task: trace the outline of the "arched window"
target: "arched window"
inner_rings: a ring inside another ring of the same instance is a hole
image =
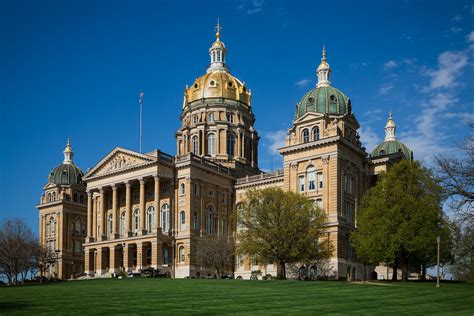
[[[153,206],[151,206],[148,208],[147,215],[148,215],[147,222],[147,228],[148,232],[151,232],[153,228],[154,222],[154,220],[155,210]]]
[[[49,221],[47,221],[46,226],[46,235],[48,238],[51,234],[51,220]]]
[[[49,223],[50,221],[50,236],[55,236],[55,233],[56,223],[53,217],[51,217]]]
[[[108,231],[110,237],[113,233],[113,216],[111,213],[108,218]]]
[[[147,266],[150,266],[151,264],[152,252],[151,248],[148,248],[146,252],[146,262]]]
[[[56,192],[53,192],[52,195],[52,200],[55,201],[56,201]]]
[[[244,157],[249,160],[251,160],[250,147],[250,138],[246,136],[244,136],[244,150],[243,157]]]
[[[169,204],[164,204],[161,209],[162,215],[161,220],[162,218],[162,228],[163,232],[168,232],[170,227],[170,219],[169,217],[170,213],[170,209]]]
[[[319,127],[317,126],[313,128],[313,141],[315,141],[319,140]]]
[[[167,247],[164,247],[163,250],[163,265],[168,265],[169,263],[169,252]]]
[[[140,225],[140,211],[139,209],[135,209],[134,214],[134,230],[136,233],[139,229]]]
[[[125,224],[126,212],[122,212],[120,218],[119,227],[120,225],[119,229],[120,231],[120,235],[123,236],[125,235]]]
[[[234,117],[230,112],[226,117],[228,122],[232,124],[234,121]]]
[[[50,202],[52,201],[52,196],[51,192],[47,194],[49,195],[48,196],[47,201]]]
[[[216,136],[214,133],[210,133],[209,135],[208,133],[207,140],[208,144],[207,145],[207,154],[210,155],[215,155],[216,153],[215,148],[216,150]]]
[[[198,214],[199,213],[195,212],[193,214],[193,228],[195,229],[199,229],[198,224]]]
[[[84,198],[83,194],[80,194],[79,197],[79,203],[83,204],[84,202]]]
[[[191,139],[191,152],[197,155],[199,154],[199,144],[198,137],[197,135],[193,135]]]
[[[302,132],[302,142],[305,143],[309,142],[309,133],[308,129],[304,129]]]
[[[73,231],[75,236],[81,235],[82,231],[82,221],[80,219],[76,219],[74,223],[74,231]]]
[[[213,51],[212,54],[212,61],[215,62],[216,60],[216,51]]]
[[[180,195],[185,195],[186,191],[185,190],[185,185],[186,184],[182,183],[180,185]]]
[[[214,121],[214,113],[209,113],[208,118],[208,122],[213,123]]]
[[[308,190],[310,191],[314,191],[316,188],[316,183],[315,185],[316,179],[316,168],[313,166],[309,166],[306,171],[307,172],[308,186]]]
[[[234,134],[229,132],[227,135],[227,153],[229,156],[233,156],[234,155],[235,141],[235,136]]]
[[[181,230],[185,228],[186,219],[186,215],[184,210],[183,209],[180,213],[180,228]]]
[[[185,261],[185,257],[184,246],[180,246],[179,249],[179,261],[180,263],[184,263]]]
[[[213,235],[215,234],[215,230],[216,218],[214,207],[211,205],[207,206],[205,222],[206,231],[209,235]]]

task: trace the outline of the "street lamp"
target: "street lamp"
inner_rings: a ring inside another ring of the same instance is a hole
[[[440,237],[438,237],[436,238],[437,242],[437,283],[436,287],[440,287],[440,274],[439,270],[440,260]]]

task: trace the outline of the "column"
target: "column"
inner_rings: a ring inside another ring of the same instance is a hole
[[[139,242],[138,242],[136,246],[137,248],[137,264],[136,269],[139,270],[143,269],[143,256],[144,258],[143,249],[144,251],[143,243]]]
[[[117,239],[119,238],[119,233],[118,235],[119,229],[118,224],[119,220],[117,202],[117,186],[113,184],[112,189],[112,215],[113,231],[112,238]],[[111,251],[113,250],[112,248]]]
[[[44,215],[40,215],[39,217],[39,221],[40,235],[39,233],[40,239],[40,243],[39,241],[40,246],[44,246],[44,242],[45,238],[44,233],[45,235],[44,224]]]
[[[99,206],[99,210],[101,219],[101,230],[100,228],[101,234],[101,240],[106,240],[106,221],[105,202],[105,190],[102,188],[100,188]]]
[[[217,198],[216,207],[216,219],[217,227],[214,227],[217,238],[221,236],[221,208],[222,190],[216,185]]]
[[[126,191],[126,234],[130,237],[132,234],[132,219],[131,200],[131,185],[129,181],[125,181]]]
[[[132,250],[130,249],[130,245],[126,244],[123,248],[123,263],[125,272],[129,272],[132,270],[132,266],[133,264],[131,263],[132,255]]]
[[[241,133],[240,129],[238,129],[237,134],[237,155],[235,156],[239,157],[243,156],[241,154],[241,139],[242,141],[241,137]]]
[[[100,275],[104,274],[105,270],[104,259],[104,253],[102,248],[98,248],[96,251],[95,261],[96,265],[96,275]]]
[[[140,185],[140,225],[141,235],[146,234],[145,215],[145,183],[144,179],[139,179]]]
[[[92,236],[92,193],[89,191],[87,191],[87,200],[88,198],[87,207],[87,242],[88,242],[92,241],[90,240]]]
[[[118,252],[117,247],[113,246],[109,247],[109,272],[112,273],[118,272]]]
[[[92,205],[92,237],[95,239],[93,240],[98,240],[97,231],[97,195],[95,198],[93,195],[92,200],[93,200]]]
[[[91,265],[93,262],[93,260],[90,260],[91,250],[89,249],[85,249],[84,254],[84,271],[86,275],[90,275],[93,271],[93,267]]]
[[[160,221],[160,179],[158,175],[153,177],[155,181],[154,190],[154,205],[155,209],[154,220],[154,224],[153,231],[156,232],[157,228],[161,228]]]
[[[56,237],[56,241],[55,250],[62,250],[61,243],[62,226],[61,215],[58,211],[56,214],[56,232],[55,230]],[[58,273],[59,276],[59,271]],[[58,271],[60,270],[56,270]]]
[[[151,264],[154,269],[156,269],[158,268],[159,258],[158,258],[161,251],[161,242],[155,241],[154,240],[151,244]]]

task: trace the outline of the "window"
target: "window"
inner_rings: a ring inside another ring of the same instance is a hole
[[[168,265],[169,263],[169,252],[167,247],[164,247],[163,250],[163,265]]]
[[[53,217],[51,217],[49,222],[50,224],[50,236],[55,236],[55,233],[56,223]]]
[[[52,194],[50,193],[48,193],[48,196],[47,201],[50,202],[52,201]]]
[[[154,220],[155,210],[153,206],[151,206],[148,208],[147,215],[148,213],[147,228],[148,232],[151,232],[153,228],[154,222]]]
[[[205,222],[206,232],[210,235],[214,235],[215,231],[216,217],[214,207],[211,205],[210,204],[207,208],[206,213],[206,217]]]
[[[56,192],[53,192],[52,195],[52,200],[55,201],[56,201]]]
[[[139,209],[135,209],[134,214],[134,230],[136,233],[139,229],[140,225],[140,211]]]
[[[313,128],[313,141],[315,141],[319,140],[320,135],[319,134],[319,127],[317,126]]]
[[[353,177],[351,175],[347,174],[345,174],[344,177],[344,184],[345,192],[349,194],[352,194],[353,190]]]
[[[126,213],[125,211],[121,213],[119,225],[120,235],[123,236],[125,235],[125,223]]]
[[[227,136],[227,153],[229,156],[233,156],[234,155],[235,141],[235,135],[232,133],[228,133]]]
[[[181,230],[185,229],[186,217],[185,211],[183,209],[180,213],[180,228]]]
[[[197,184],[194,184],[194,194],[195,196],[199,196],[200,195],[200,191],[199,184],[195,183]]]
[[[146,252],[146,262],[147,266],[150,266],[151,264],[152,255],[152,251],[151,248],[148,248]]]
[[[233,122],[234,124],[234,117],[233,115],[229,113],[226,117],[227,117],[227,121],[232,124]]]
[[[199,144],[198,137],[197,135],[193,135],[191,139],[191,152],[197,155],[199,154]]]
[[[108,218],[108,231],[110,237],[113,233],[113,216],[111,213]]]
[[[317,174],[318,184],[318,190],[322,189],[323,187],[323,176],[322,172],[318,172]]]
[[[303,143],[305,143],[309,142],[309,133],[308,129],[304,129],[302,132],[302,139]]]
[[[79,236],[82,235],[82,221],[80,219],[76,219],[75,223],[74,224],[74,228],[73,232],[75,236]]]
[[[207,149],[207,154],[210,155],[215,155],[216,141],[216,136],[214,133],[210,133],[209,135],[208,133],[207,140],[208,144]]]
[[[198,214],[199,213],[195,212],[193,214],[193,228],[195,229],[199,229],[198,222],[199,222],[198,219]]]
[[[84,198],[83,194],[80,194],[79,197],[79,203],[84,204]]]
[[[222,218],[221,229],[221,233],[224,237],[227,233],[227,222],[226,218]]]
[[[186,191],[185,190],[185,185],[186,184],[182,183],[180,185],[180,195],[185,195]]]
[[[216,60],[216,51],[213,51],[212,54],[212,61],[215,62]]]
[[[315,188],[316,174],[316,168],[313,166],[309,166],[306,171],[307,171],[308,185],[308,190],[310,191],[314,191],[316,187]]]
[[[299,176],[299,188],[300,192],[304,192],[305,190],[305,177],[303,176]]]
[[[213,123],[214,121],[214,113],[210,113],[208,116],[208,122]]]
[[[227,196],[226,192],[223,192],[222,195],[222,201],[223,205],[226,205],[227,203]]]
[[[194,115],[193,118],[193,123],[196,124],[199,122],[199,116],[198,115]]]
[[[170,219],[169,217],[170,213],[170,209],[169,204],[164,204],[162,207],[162,228],[163,232],[168,232],[170,227]]]
[[[180,246],[179,249],[179,261],[180,263],[184,263],[185,261],[185,259],[184,246]]]
[[[322,199],[316,199],[315,203],[316,204],[314,205],[320,209],[322,209],[323,205],[322,207]]]
[[[78,195],[79,194],[75,193],[73,195],[73,200],[74,202],[78,202]]]
[[[209,197],[213,197],[214,195],[214,190],[208,190],[208,195]]]

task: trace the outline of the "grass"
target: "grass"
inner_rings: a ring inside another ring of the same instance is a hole
[[[12,288],[0,288],[0,315],[13,314],[76,314],[80,315],[101,314],[209,314],[373,314],[417,314],[421,315],[434,314],[474,315],[474,283],[442,283],[441,288],[436,288],[434,283],[403,283],[359,284],[324,281],[307,282],[295,281],[204,280],[182,279],[103,279],[57,283],[47,285],[27,286]]]

